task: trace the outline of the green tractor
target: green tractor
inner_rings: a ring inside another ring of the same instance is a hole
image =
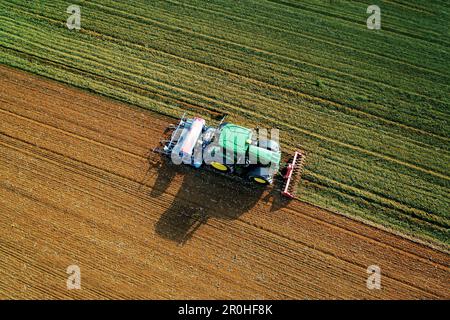
[[[161,142],[164,148],[156,148],[155,151],[171,157],[173,163],[190,165],[196,168],[204,166],[209,166],[223,173],[234,174],[259,184],[268,185],[273,183],[275,175],[280,171],[281,153],[278,142],[268,139],[255,139],[253,130],[234,124],[221,122],[218,127],[207,126],[204,119],[196,117],[188,119],[183,115],[178,125],[171,125],[167,131],[171,131],[170,138]],[[303,166],[304,155],[300,151],[296,151],[291,162],[287,164],[282,175],[285,181],[282,191],[282,195],[293,198],[293,182],[297,176],[299,180],[301,170]]]

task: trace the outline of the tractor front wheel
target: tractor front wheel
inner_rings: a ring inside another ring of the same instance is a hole
[[[263,185],[271,184],[272,182],[272,175],[270,168],[266,167],[257,167],[250,171],[247,175],[250,180],[256,183]]]
[[[269,180],[268,182],[265,178],[261,177],[258,177],[258,176],[256,177],[251,177],[251,179],[255,182],[259,184],[266,185],[264,184],[269,184]]]

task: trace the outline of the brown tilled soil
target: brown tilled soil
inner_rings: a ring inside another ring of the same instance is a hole
[[[168,122],[166,118],[9,68],[0,68],[0,298],[247,298],[252,299],[277,298],[450,298],[449,255],[348,218],[297,201],[285,202],[276,192],[237,185],[228,178],[208,172],[168,164],[149,152],[158,142]],[[381,267],[381,290],[370,290],[366,288],[367,267],[374,264]],[[67,267],[74,264],[81,268],[81,290],[66,290]]]

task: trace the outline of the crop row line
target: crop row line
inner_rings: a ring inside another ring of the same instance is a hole
[[[158,52],[162,52],[178,59],[186,60],[195,63],[224,72],[235,75],[238,75],[247,79],[248,80],[252,80],[255,82],[263,83],[280,90],[304,97],[308,97],[310,101],[311,100],[316,102],[319,101],[323,103],[327,103],[333,105],[334,107],[338,106],[340,108],[346,108],[346,110],[350,110],[359,114],[365,114],[392,125],[398,125],[404,128],[416,131],[416,132],[428,134],[441,139],[450,140],[447,138],[440,135],[417,128],[401,123],[384,118],[377,115],[353,108],[353,107],[345,105],[332,101],[314,96],[309,95],[301,92],[262,81],[257,79],[251,78],[229,70],[222,69],[216,66],[214,66],[197,61],[188,59],[162,50],[153,49]],[[106,36],[116,42],[125,42],[132,43],[136,46],[143,47],[140,49],[151,50],[136,43],[116,38],[110,36]],[[105,37],[105,35],[101,35],[94,31],[81,30],[88,34],[92,34],[97,37]],[[61,26],[61,22],[57,21],[52,21],[57,23]]]
[[[407,93],[413,96],[416,96],[431,100],[437,103],[445,104],[445,102],[433,97],[413,92],[382,82],[373,80],[350,74],[331,68],[318,65],[281,54],[263,49],[254,47],[236,42],[232,40],[224,39],[194,31],[180,27],[175,27],[159,21],[139,15],[124,12],[120,10],[108,7],[108,6],[91,3],[90,4],[104,11],[108,11],[115,13],[125,19],[143,25],[143,23],[130,18],[129,16],[134,16],[140,20],[149,21],[156,25],[172,31],[180,31],[186,34],[209,40],[214,43],[224,44],[242,49],[243,48],[250,50],[256,53],[261,53],[269,57],[275,57],[282,60],[284,59],[295,63],[296,64],[302,64],[339,75],[343,75],[356,80],[374,84],[384,87],[390,88],[391,90],[403,92]],[[291,68],[295,66],[290,65]]]
[[[359,25],[363,25],[365,21],[360,21],[346,17],[343,17],[336,14],[332,14],[329,12],[325,12],[305,6],[297,2],[295,4],[286,2],[281,0],[265,0],[267,1],[295,8],[299,8],[308,11],[312,12],[329,17]],[[437,40],[431,41],[430,39],[405,32],[397,30],[394,28],[387,27],[383,27],[383,30],[391,33],[409,38],[411,38],[434,44],[439,45],[443,47],[448,46],[447,42]]]
[[[307,175],[305,178],[309,181],[318,183],[320,181],[323,186],[332,187],[329,185],[336,185],[336,187],[332,188],[344,194],[347,194],[351,196],[355,196],[364,200],[373,202],[387,208],[393,209],[403,214],[407,218],[415,218],[429,224],[433,225],[437,228],[439,228],[443,231],[447,231],[449,227],[449,221],[440,221],[443,219],[436,214],[429,213],[417,208],[412,208],[397,201],[375,193],[371,191],[366,191],[347,185],[328,177],[315,173],[309,171],[308,174],[314,178],[314,180],[309,180]]]
[[[359,48],[344,44],[335,42],[329,39],[319,38],[317,34],[313,35],[310,33],[305,31],[301,32],[297,32],[272,25],[268,24],[262,24],[250,19],[239,16],[234,15],[222,11],[209,9],[199,7],[195,7],[186,3],[182,3],[172,0],[168,0],[168,2],[192,8],[196,10],[208,12],[221,15],[231,18],[262,27],[267,27],[275,30],[285,32],[297,36],[320,42],[349,50],[360,52],[367,55],[377,57],[377,58],[381,57],[387,60],[401,64],[424,71],[428,72],[447,78],[449,75],[441,73],[437,70],[427,68],[423,66],[416,65],[404,60],[399,59],[395,57],[386,55],[382,52],[378,52],[376,53]],[[370,64],[369,62],[361,61],[359,62],[363,63]],[[255,17],[259,17],[256,14]]]

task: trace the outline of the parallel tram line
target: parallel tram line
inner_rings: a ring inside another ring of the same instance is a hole
[[[400,123],[377,116],[379,115],[374,115],[365,111],[346,106],[335,102],[330,101],[325,99],[314,97],[294,91],[290,91],[290,89],[285,89],[296,95],[300,95],[304,98],[311,99],[315,102],[319,102],[320,103],[324,101],[325,105],[329,104],[340,109],[344,107],[344,110],[370,117],[377,119],[386,123],[390,125],[393,125],[416,131],[417,133],[426,134],[433,136],[437,138],[442,139],[449,140],[449,138],[434,134],[435,133],[428,132]],[[274,87],[279,89],[284,90],[284,89],[278,86],[274,86]],[[273,86],[267,83],[261,82],[270,86]],[[258,80],[252,79],[255,81],[260,81]],[[190,61],[194,63],[196,61]],[[221,71],[229,72],[225,70]],[[103,35],[100,37],[104,37]],[[212,66],[206,65],[210,67]],[[147,48],[142,48],[145,49]],[[154,50],[157,51],[159,50]],[[250,79],[252,78],[247,78]]]

